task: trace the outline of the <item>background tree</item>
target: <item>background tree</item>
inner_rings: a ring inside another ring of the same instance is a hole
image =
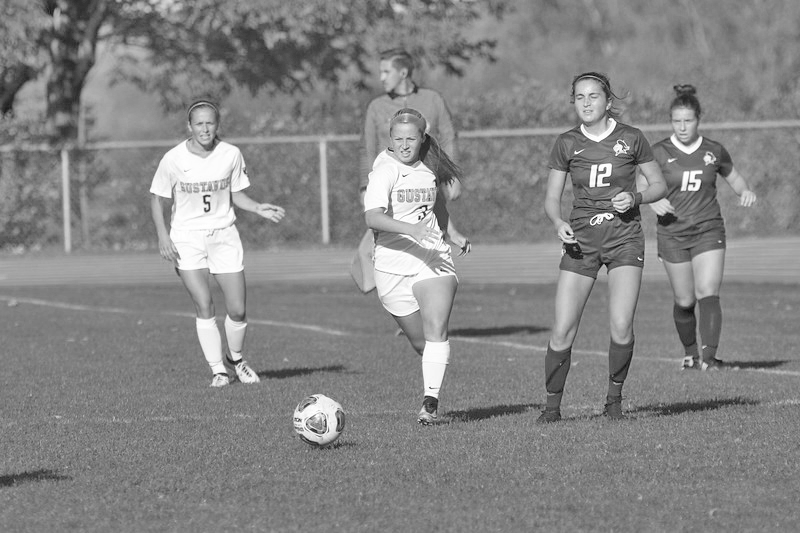
[[[115,78],[131,80],[145,90],[158,92],[167,108],[182,106],[191,94],[225,95],[238,85],[255,93],[262,89],[278,92],[304,91],[319,85],[363,87],[367,61],[372,60],[386,36],[401,37],[431,64],[442,64],[447,71],[459,75],[465,63],[476,57],[490,58],[494,40],[465,38],[460,32],[467,23],[487,14],[499,15],[503,4],[494,0],[307,0],[299,3],[282,0],[196,0],[191,2],[146,0],[7,0],[3,27],[12,30],[1,40],[3,54],[17,43],[23,43],[21,50],[0,64],[4,112],[13,110],[15,96],[22,87],[39,77],[46,77],[46,121],[50,135],[61,142],[76,138],[82,88],[96,60],[98,44],[104,41],[121,48]]]

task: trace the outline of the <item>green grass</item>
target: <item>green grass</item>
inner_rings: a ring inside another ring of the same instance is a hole
[[[800,432],[800,333],[797,328],[800,291],[796,286],[725,283],[723,290],[724,329],[719,357],[742,364],[742,371],[679,372],[680,349],[671,319],[671,295],[666,283],[645,284],[636,317],[637,350],[625,390],[624,408],[631,418],[615,424],[599,416],[605,395],[608,336],[606,284],[598,283],[583,317],[565,393],[562,423],[543,427],[534,423],[543,402],[543,351],[549,334],[554,290],[551,286],[462,284],[451,323],[454,354],[442,398],[445,424],[421,428],[415,422],[422,391],[419,362],[373,295],[360,296],[350,284],[250,286],[247,358],[262,378],[261,384],[210,390],[210,374],[197,346],[188,295],[176,284],[160,287],[5,289],[0,296],[2,347],[0,431],[0,528],[4,531],[236,531],[784,531],[800,529],[797,436]],[[298,400],[317,391],[338,400],[348,413],[346,430],[332,449],[313,449],[294,436],[290,417]]]

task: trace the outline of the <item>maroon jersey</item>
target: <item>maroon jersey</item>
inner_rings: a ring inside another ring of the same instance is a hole
[[[726,178],[734,167],[728,151],[718,142],[702,137],[690,146],[683,146],[674,135],[653,145],[653,154],[660,166],[667,186],[667,198],[675,209],[674,215],[668,214],[658,218],[658,233],[666,236],[689,237],[703,233],[709,229],[723,226],[723,220],[717,197],[716,179],[718,174]]]
[[[582,124],[562,134],[557,139],[550,154],[549,167],[555,170],[569,172],[572,181],[574,198],[570,221],[580,220],[602,213],[615,213],[611,200],[614,196],[623,191],[635,193],[637,169],[639,164],[654,160],[650,145],[640,130],[612,120],[612,125],[606,133],[598,137],[586,133]],[[635,214],[635,221],[640,219],[637,207]]]

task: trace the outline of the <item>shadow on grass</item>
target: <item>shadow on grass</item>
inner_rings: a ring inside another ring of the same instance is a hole
[[[758,369],[767,369],[779,367],[789,363],[789,360],[754,361],[732,361],[726,360],[725,362],[729,365],[735,367],[735,369],[747,370]]]
[[[516,415],[525,413],[532,409],[537,409],[542,407],[538,404],[517,404],[513,405],[501,405],[463,410],[447,411],[447,417],[450,422],[473,422],[499,416]]]
[[[35,471],[25,472],[17,474],[12,474],[0,476],[0,488],[7,487],[12,487],[24,483],[46,481],[64,481],[73,479],[69,476],[62,475],[52,470],[39,470]]]
[[[715,399],[692,402],[681,402],[669,404],[648,405],[634,408],[628,412],[633,413],[649,413],[658,416],[669,416],[676,415],[688,412],[699,412],[718,409],[733,406],[746,406],[759,405],[758,401],[740,397],[726,399]]]
[[[534,326],[505,326],[501,327],[479,328],[466,328],[450,330],[449,333],[452,336],[474,337],[497,336],[504,335],[527,334],[535,334],[549,330],[549,328]]]
[[[336,373],[341,374],[351,372],[343,365],[328,365],[328,366],[305,368],[289,368],[277,370],[272,370],[257,372],[258,376],[263,379],[284,379],[318,373]]]

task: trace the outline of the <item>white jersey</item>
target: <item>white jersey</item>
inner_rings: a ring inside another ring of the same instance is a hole
[[[159,196],[173,199],[170,227],[179,230],[211,230],[229,227],[235,222],[235,216],[231,194],[247,188],[250,184],[242,154],[238,148],[225,142],[220,142],[208,156],[204,158],[190,152],[185,141],[167,152],[161,160],[152,182],[150,192]]]
[[[412,167],[401,163],[384,150],[376,158],[370,173],[364,200],[364,211],[381,208],[390,216],[396,220],[414,224],[424,220],[426,225],[431,228],[438,228],[438,222],[433,210],[437,195],[436,179],[432,171],[421,162]],[[433,260],[443,252],[449,253],[450,249],[441,237],[436,243],[429,242],[419,243],[410,235],[376,231],[374,258],[375,270],[398,275],[414,275],[420,272],[427,263]]]

